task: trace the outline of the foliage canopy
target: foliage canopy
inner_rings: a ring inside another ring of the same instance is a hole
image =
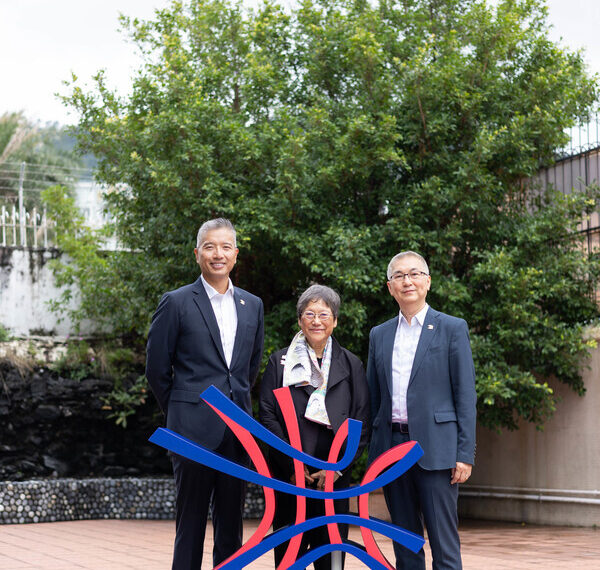
[[[576,228],[582,213],[597,209],[599,194],[595,188],[567,196],[529,186],[526,180],[552,161],[555,151],[567,141],[563,129],[585,119],[597,97],[597,80],[586,73],[581,54],[566,51],[549,40],[545,6],[540,0],[500,0],[494,8],[482,0],[359,0],[303,1],[290,11],[269,0],[252,12],[225,0],[175,1],[149,22],[122,17],[122,24],[145,59],[126,98],[110,91],[99,72],[94,90],[84,90],[74,78],[65,101],[81,113],[78,135],[81,148],[99,157],[99,179],[111,187],[106,198],[119,240],[128,251],[81,255],[73,277],[105,285],[83,294],[85,316],[106,321],[122,333],[143,335],[161,293],[197,278],[192,252],[195,233],[202,220],[226,215],[237,225],[240,251],[234,282],[263,297],[266,309],[266,354],[289,343],[295,322],[293,307],[297,294],[313,280],[335,287],[344,299],[338,334],[342,343],[365,358],[369,329],[398,311],[385,288],[386,263],[398,250],[417,250],[428,259],[432,275],[431,306],[469,321],[477,369],[480,421],[486,426],[515,428],[520,417],[540,425],[554,409],[553,393],[543,379],[554,377],[582,392],[579,364],[588,347],[582,336],[582,326],[599,315],[591,295],[598,282],[600,263],[581,249]]]
[[[53,184],[61,184],[70,187],[74,185],[73,169],[81,165],[81,159],[65,146],[67,136],[64,130],[52,124],[41,126],[30,121],[20,112],[0,114],[0,205],[11,206],[17,203],[21,163],[25,162],[26,166],[23,184],[25,205],[28,209],[41,204],[39,190]]]

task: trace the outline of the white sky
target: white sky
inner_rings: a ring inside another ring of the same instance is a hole
[[[155,8],[165,7],[170,0],[0,0],[0,113],[23,110],[30,119],[71,124],[77,121],[54,95],[58,92],[67,93],[62,81],[69,79],[72,71],[86,81],[101,68],[105,68],[109,84],[123,93],[128,93],[130,77],[138,62],[132,46],[118,30],[118,12],[145,20],[151,18]],[[600,18],[600,0],[547,0],[550,20],[554,27],[552,37],[573,49],[585,48],[589,70],[600,73],[600,43],[597,28]],[[247,5],[255,4],[257,0],[244,0]]]

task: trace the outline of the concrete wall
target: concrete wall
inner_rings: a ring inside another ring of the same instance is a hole
[[[12,247],[0,247],[0,324],[9,329],[12,334],[18,336],[27,336],[31,334],[49,334],[64,336],[75,332],[71,322],[67,318],[59,323],[59,316],[49,310],[48,301],[57,299],[60,294],[60,289],[56,287],[48,261],[59,256],[56,249],[39,249]],[[88,324],[83,327],[82,333],[90,333],[92,327]]]
[[[523,422],[518,431],[497,433],[478,427],[476,464],[471,480],[461,488],[460,515],[469,517],[543,524],[600,526],[600,347],[593,350],[588,369],[583,373],[587,394],[582,398],[558,382],[551,383],[559,400],[555,413],[542,432]],[[600,328],[590,334],[600,342]]]

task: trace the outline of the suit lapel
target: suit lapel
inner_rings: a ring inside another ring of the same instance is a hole
[[[409,382],[409,386],[411,384],[426,354],[432,340],[437,333],[438,328],[437,323],[439,315],[439,312],[429,307],[426,314],[421,333],[415,354]]]
[[[396,317],[388,322],[388,328],[382,331],[382,351],[384,362],[384,366],[386,382],[390,396],[392,396],[393,392],[392,369],[392,361],[395,337],[398,325],[399,317]]]
[[[249,319],[247,301],[242,294],[240,294],[239,289],[234,287],[234,299],[237,316],[237,326],[231,362],[231,368],[232,368],[241,350],[243,339]]]
[[[197,279],[192,290],[194,294],[194,301],[201,313],[208,329],[222,359],[225,364],[226,362],[224,352],[221,340],[220,333],[213,309],[205,289],[200,278]]]

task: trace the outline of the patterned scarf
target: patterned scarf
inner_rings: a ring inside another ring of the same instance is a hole
[[[328,338],[323,354],[321,367],[319,367],[315,352],[306,341],[304,334],[300,331],[296,334],[289,347],[285,359],[283,377],[283,386],[303,386],[310,385],[315,388],[309,399],[305,413],[306,419],[328,426],[331,426],[325,405],[329,371],[331,363],[332,341],[331,337]]]

